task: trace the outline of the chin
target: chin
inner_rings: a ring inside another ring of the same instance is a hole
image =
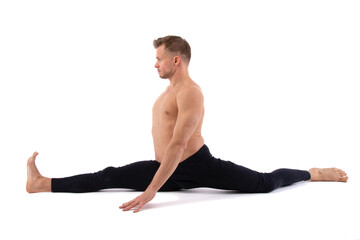
[[[168,78],[167,75],[163,75],[159,74],[159,77],[162,79],[167,79]]]
[[[169,71],[167,72],[159,72],[159,77],[163,79],[169,79],[173,74],[174,73]]]

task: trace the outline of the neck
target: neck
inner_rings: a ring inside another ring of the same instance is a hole
[[[188,69],[183,69],[180,71],[176,71],[173,76],[169,78],[170,82],[170,86],[174,88],[179,85],[181,85],[186,82],[190,81],[191,79],[189,75]]]

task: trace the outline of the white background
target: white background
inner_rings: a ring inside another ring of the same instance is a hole
[[[118,239],[124,236],[130,238],[185,239],[205,238],[246,239],[360,239],[358,229],[359,203],[360,117],[360,5],[358,1],[158,1],[12,1],[0,1],[0,119],[1,203],[2,235],[16,239],[26,234],[32,239]],[[206,112],[203,128],[205,141],[214,155],[260,171],[269,171],[282,167],[305,169],[315,166],[344,168],[350,176],[349,183],[302,183],[267,194],[231,194],[221,191],[205,189],[159,194],[140,214],[124,213],[116,208],[140,193],[125,190],[84,194],[26,194],[26,159],[36,150],[40,153],[37,163],[40,171],[47,177],[61,177],[81,173],[98,171],[108,166],[119,166],[139,160],[154,159],[151,132],[151,107],[156,98],[168,85],[168,81],[159,78],[155,69],[155,53],[152,40],[167,35],[180,35],[188,41],[193,49],[189,75],[203,88]]]

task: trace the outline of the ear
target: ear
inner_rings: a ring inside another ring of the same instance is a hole
[[[179,65],[181,61],[181,58],[179,56],[175,56],[173,61],[174,65]]]

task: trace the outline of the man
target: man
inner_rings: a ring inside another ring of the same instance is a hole
[[[344,171],[334,168],[327,168],[323,169],[313,168],[308,171],[289,169],[279,169],[269,173],[260,173],[236,164],[213,157],[204,143],[201,130],[204,114],[204,98],[200,88],[189,76],[188,67],[191,56],[191,49],[186,40],[176,36],[168,36],[155,40],[153,44],[156,49],[156,67],[161,78],[170,80],[170,85],[159,97],[156,101],[153,108],[153,122],[152,131],[156,161],[143,161],[130,164],[119,168],[109,167],[96,173],[79,175],[65,178],[45,178],[39,172],[35,164],[36,152],[27,160],[27,180],[26,189],[29,193],[42,192],[90,192],[108,188],[126,188],[145,191],[133,200],[123,204],[120,208],[126,211],[133,209],[136,213],[147,203],[153,199],[158,191],[170,191],[200,187],[207,187],[240,191],[250,193],[269,192],[279,187],[289,185],[301,181],[330,181],[347,182],[348,178]]]

